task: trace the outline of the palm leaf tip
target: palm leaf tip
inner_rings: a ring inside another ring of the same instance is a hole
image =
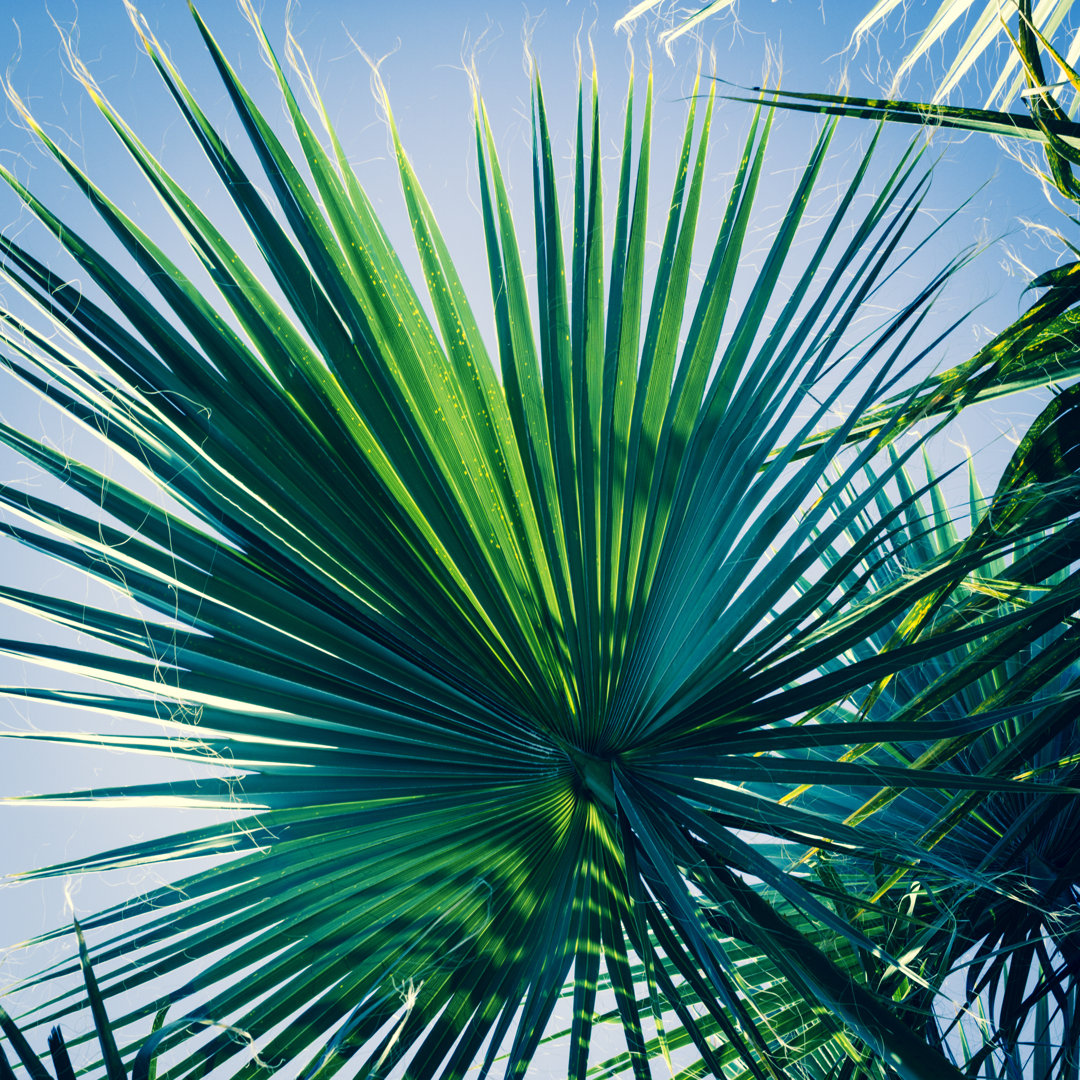
[[[568,1002],[568,1075],[585,1076],[597,1016],[620,1023],[627,1051],[610,1069],[646,1077],[656,1057],[682,1068],[772,1077],[867,1055],[912,1078],[958,1075],[915,1019],[932,1005],[944,946],[932,895],[1002,895],[961,843],[950,848],[958,804],[1062,796],[1057,785],[1018,779],[1014,760],[973,769],[974,747],[1041,697],[1034,677],[999,685],[1033,649],[1045,680],[1064,678],[1075,642],[1060,626],[1077,601],[1064,559],[1075,528],[1068,499],[961,543],[904,471],[919,441],[879,463],[919,413],[928,386],[899,388],[938,278],[869,336],[850,332],[917,213],[921,189],[909,156],[857,214],[869,153],[785,288],[833,129],[818,139],[758,273],[739,291],[773,114],[754,113],[699,292],[692,287],[715,98],[689,108],[654,275],[646,258],[653,101],[627,102],[609,255],[606,247],[597,91],[579,93],[569,235],[564,235],[549,116],[538,79],[532,103],[536,309],[489,117],[478,99],[475,117],[484,252],[491,283],[498,371],[399,131],[390,133],[424,283],[411,282],[303,68],[306,106],[247,5],[286,108],[292,148],[247,91],[202,17],[195,22],[263,175],[250,177],[144,23],[141,40],[256,243],[262,262],[252,266],[96,89],[92,98],[210,276],[204,291],[44,132],[45,146],[94,207],[122,251],[114,263],[8,173],[5,178],[108,303],[86,296],[10,237],[3,240],[5,275],[36,304],[36,316],[0,328],[12,372],[142,468],[181,513],[7,425],[0,439],[101,507],[102,518],[10,486],[0,489],[8,535],[123,591],[145,618],[21,589],[0,599],[88,635],[89,647],[9,641],[4,650],[94,680],[94,690],[32,689],[33,699],[173,725],[166,736],[115,736],[110,746],[232,761],[243,777],[66,794],[69,799],[174,800],[191,807],[230,800],[253,815],[39,870],[40,877],[215,854],[219,865],[86,920],[112,970],[98,982],[83,968],[95,1021],[122,987],[167,987],[129,1020],[199,1001],[145,1045],[177,1044],[169,1075],[252,1073],[238,1031],[253,1039],[261,1061],[301,1064],[313,1078],[347,1066],[372,1074],[460,1075],[472,1064],[523,1074]],[[1033,489],[1072,464],[1075,447],[1049,416],[996,509],[1030,503]],[[837,364],[862,380],[857,405],[837,427],[827,426],[841,391],[826,380]],[[959,592],[988,567],[1018,590]],[[102,1036],[103,1067],[118,1078],[127,1049]],[[910,894],[914,874],[924,883],[900,923],[887,913]],[[135,289],[118,260],[131,259],[151,284]],[[1061,731],[1048,703],[1040,729],[1048,740]]]

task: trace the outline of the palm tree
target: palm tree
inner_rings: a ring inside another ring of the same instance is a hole
[[[986,911],[1033,913],[1032,948],[1061,893],[1049,884],[1036,904],[1015,885],[1017,834],[997,837],[1013,804],[1032,828],[1071,799],[1077,595],[1075,394],[1064,392],[1038,421],[966,537],[952,533],[938,479],[910,480],[911,458],[964,404],[1056,375],[1045,345],[1022,340],[923,383],[909,373],[937,347],[925,320],[960,259],[933,275],[870,332],[853,328],[875,290],[888,287],[927,183],[913,147],[858,213],[875,146],[865,154],[800,266],[792,255],[834,128],[822,130],[759,272],[745,285],[741,258],[773,118],[755,111],[699,295],[689,287],[715,96],[691,103],[656,269],[647,271],[652,86],[628,92],[610,249],[604,239],[597,81],[579,90],[570,241],[564,244],[548,116],[539,79],[532,86],[535,303],[485,107],[476,100],[476,148],[498,367],[489,351],[381,90],[427,294],[422,300],[355,176],[294,42],[289,45],[304,107],[247,0],[243,5],[277,80],[298,150],[289,152],[198,14],[194,18],[273,196],[261,195],[145,23],[132,14],[145,47],[259,247],[252,266],[132,131],[76,56],[73,68],[205,268],[215,289],[202,292],[61,148],[9,86],[11,101],[153,287],[148,294],[6,169],[3,177],[76,263],[85,291],[8,236],[1,241],[6,279],[35,312],[2,314],[8,370],[135,465],[171,500],[149,498],[6,424],[0,438],[69,489],[71,501],[4,486],[5,534],[131,597],[143,617],[7,586],[2,600],[102,643],[99,649],[8,641],[5,652],[98,680],[100,692],[30,687],[26,699],[168,724],[167,733],[109,739],[121,749],[219,761],[232,771],[215,780],[52,794],[51,801],[122,799],[238,806],[247,816],[38,870],[43,877],[215,854],[218,865],[89,917],[102,1002],[130,990],[142,999],[115,1027],[159,1016],[154,1051],[176,1047],[168,1076],[253,1076],[277,1064],[313,1079],[347,1066],[365,1075],[524,1074],[543,1040],[565,1040],[568,1076],[585,1077],[597,1024],[616,1019],[626,1042],[595,1074],[647,1076],[658,1057],[683,1077],[959,1077],[935,1010],[961,942],[987,939]],[[75,988],[37,1012],[51,1024],[82,1003]],[[836,423],[837,401],[853,392],[858,402]]]

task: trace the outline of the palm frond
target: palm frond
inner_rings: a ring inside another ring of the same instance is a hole
[[[1074,66],[1080,58],[1080,36],[1068,21],[1074,0],[1042,0],[1034,6],[1030,0],[1011,0],[1007,5],[994,0],[981,5],[974,0],[942,0],[925,22],[895,68],[887,93],[891,99],[900,96],[906,76],[943,48],[953,54],[945,73],[935,76],[931,107],[938,107],[974,72],[991,86],[984,99],[986,109],[1006,110],[1031,94],[1031,85],[1021,52],[1007,47],[1016,40],[1008,26],[1014,16],[1018,16],[1017,36],[1022,37],[1028,28],[1047,39],[1064,32],[1070,35],[1063,62]],[[658,40],[670,54],[674,42],[685,35],[699,33],[703,23],[737,7],[736,0],[712,0],[695,7],[665,13]],[[875,0],[854,28],[847,48],[852,55],[887,28],[890,20],[911,21],[912,12],[906,0]],[[616,30],[647,20],[657,21],[664,0],[641,0],[615,23]],[[1042,77],[1033,84],[1043,90],[1066,85],[1065,81],[1048,85]],[[961,42],[954,44],[956,33],[966,31]],[[986,67],[991,53],[993,66],[987,78]],[[1005,46],[1004,59],[1000,61],[1001,46]]]
[[[79,962],[87,999],[93,1019],[94,1031],[102,1053],[102,1061],[107,1080],[128,1080],[128,1073],[121,1060],[112,1026],[90,960],[81,929],[76,921],[75,930],[79,953]],[[34,1052],[19,1027],[0,1005],[0,1028],[17,1056],[18,1062],[34,1080],[75,1080],[76,1075],[63,1034],[58,1026],[53,1027],[48,1038],[48,1048],[53,1070],[53,1076]],[[158,1043],[165,1032],[161,1031],[165,1016],[164,1010],[155,1017],[152,1033],[140,1049],[133,1065],[132,1080],[154,1080],[156,1069],[154,1057]],[[5,1080],[14,1080],[15,1075],[0,1043],[0,1076]],[[195,1018],[185,1018],[169,1025],[169,1029],[198,1024]]]
[[[243,4],[280,89],[298,151],[287,149],[197,12],[196,23],[273,196],[264,198],[137,12],[143,43],[260,251],[254,267],[139,139],[75,56],[73,68],[210,278],[203,289],[53,140],[9,86],[9,97],[154,290],[146,293],[6,169],[2,176],[93,286],[84,292],[9,236],[2,239],[4,277],[35,308],[33,317],[2,314],[8,371],[141,469],[172,502],[149,498],[6,424],[0,439],[77,495],[74,504],[3,486],[4,533],[135,600],[139,618],[30,589],[4,588],[0,601],[89,636],[100,648],[5,640],[1,652],[99,681],[101,690],[19,689],[29,699],[170,724],[167,734],[111,737],[114,748],[219,760],[233,770],[216,780],[55,793],[41,800],[232,805],[250,816],[28,872],[30,879],[217,854],[219,865],[85,919],[102,975],[94,1013],[122,989],[146,994],[116,1028],[179,1004],[190,1018],[157,1032],[153,1053],[174,1048],[170,1078],[194,1077],[223,1064],[237,1078],[285,1061],[321,1078],[352,1062],[364,1075],[459,1076],[473,1066],[522,1076],[569,1000],[567,1075],[585,1077],[597,1015],[618,1017],[627,1051],[597,1068],[646,1078],[653,1058],[759,1078],[893,1070],[923,1080],[961,1075],[915,1019],[947,968],[938,910],[916,913],[920,950],[895,950],[887,913],[916,876],[945,895],[1009,896],[992,870],[945,844],[964,808],[995,798],[1072,798],[1071,776],[961,754],[1042,703],[1045,686],[1075,662],[1076,405],[1070,395],[1037,426],[979,526],[963,541],[919,509],[936,485],[906,491],[905,467],[924,440],[896,441],[941,386],[914,381],[930,306],[956,266],[946,267],[870,334],[849,333],[915,220],[927,185],[911,150],[858,213],[873,145],[784,290],[834,127],[823,128],[756,277],[735,291],[773,114],[754,113],[699,295],[690,286],[715,99],[691,104],[654,279],[645,281],[652,86],[636,144],[633,82],[628,95],[610,256],[605,246],[597,83],[579,89],[570,238],[565,242],[548,115],[539,77],[532,88],[536,308],[492,130],[478,99],[475,133],[498,362],[496,367],[381,90],[427,296],[418,296],[301,67],[305,106],[248,3]],[[1035,378],[1036,356],[987,379],[982,362],[951,376],[948,413],[988,392]],[[1031,677],[978,703],[965,700],[1051,638]],[[934,674],[893,716],[877,708],[911,670]],[[32,1019],[50,1024],[80,1004],[62,989]],[[933,811],[902,832],[892,821],[916,796]],[[857,404],[836,428],[826,418],[853,385]],[[1050,719],[1035,726],[1033,754],[1058,730]],[[101,744],[98,735],[35,735],[56,742]],[[52,984],[72,973],[63,963],[28,982]],[[833,865],[817,884],[805,865]]]

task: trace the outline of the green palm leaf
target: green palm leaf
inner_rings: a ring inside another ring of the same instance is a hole
[[[264,200],[143,22],[143,43],[256,242],[263,264],[252,267],[137,137],[74,56],[74,70],[173,219],[214,286],[204,291],[85,174],[10,91],[13,102],[157,293],[150,297],[6,170],[3,176],[104,299],[86,295],[11,238],[2,239],[5,276],[37,313],[2,315],[8,369],[139,467],[173,503],[150,499],[6,424],[0,438],[78,496],[73,505],[3,486],[4,533],[137,601],[145,618],[7,587],[0,601],[89,636],[100,648],[4,640],[1,652],[99,681],[100,690],[5,690],[84,711],[167,721],[173,734],[112,737],[112,747],[220,761],[235,771],[216,780],[60,793],[44,799],[234,806],[250,816],[23,874],[41,877],[218,854],[218,866],[91,917],[103,1001],[125,989],[146,994],[118,1027],[167,1007],[197,1018],[161,1028],[153,1048],[175,1047],[169,1077],[197,1076],[222,1063],[238,1078],[287,1061],[320,1078],[351,1062],[363,1075],[460,1076],[473,1066],[522,1076],[568,1000],[568,1076],[584,1077],[597,1015],[618,1017],[627,1050],[598,1068],[648,1077],[652,1059],[763,1078],[891,1068],[906,1078],[959,1075],[911,1016],[935,993],[946,952],[932,914],[917,913],[921,951],[895,951],[882,914],[912,876],[964,895],[1009,896],[984,866],[947,846],[957,808],[994,798],[1069,799],[1071,774],[1026,776],[1013,760],[956,767],[957,756],[1019,714],[1075,660],[1075,413],[1071,396],[1040,425],[992,505],[994,523],[961,542],[923,512],[903,473],[919,441],[879,463],[935,390],[904,378],[929,352],[923,324],[950,266],[868,336],[849,333],[868,295],[884,280],[926,189],[910,152],[860,217],[854,210],[874,152],[868,151],[787,292],[783,283],[834,129],[822,131],[759,272],[737,304],[742,253],[772,119],[754,115],[699,296],[690,287],[714,104],[691,105],[654,280],[645,285],[652,82],[635,151],[633,84],[628,97],[609,262],[603,237],[598,90],[579,94],[571,237],[564,243],[549,124],[539,78],[532,89],[536,311],[488,117],[477,101],[476,140],[498,371],[384,101],[428,298],[421,300],[350,167],[298,54],[309,109],[298,99],[249,5],[244,5],[278,81],[300,154],[287,150],[197,13],[196,22],[273,195]],[[1043,676],[975,706],[963,701],[1049,634]],[[968,661],[935,676],[897,715],[880,716],[890,682],[960,652]],[[935,808],[921,826],[893,832],[890,817],[914,791]],[[979,366],[954,374],[950,412],[985,392]],[[824,424],[846,383],[862,377],[857,406],[835,430]],[[34,1016],[48,1024],[79,1004],[61,988]],[[809,877],[804,860],[835,861],[832,886]],[[1016,586],[969,592],[966,583],[1003,575]],[[97,735],[41,735],[55,742],[101,744]],[[213,1024],[208,1043],[192,1046],[192,1029]],[[70,975],[63,963],[29,984]]]

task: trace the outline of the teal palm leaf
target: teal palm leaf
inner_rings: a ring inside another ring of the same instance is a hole
[[[966,1016],[981,1016],[982,1037],[969,1052],[968,1068],[1026,1067],[1033,1028],[1051,1037],[1055,1073],[1044,1069],[1035,1076],[1066,1075],[1076,1039],[1071,1000],[1077,974],[1073,909],[1076,876],[1072,842],[1076,799],[1000,792],[948,792],[909,788],[880,791],[848,820],[870,820],[1006,887],[999,891],[898,874],[875,880],[841,853],[817,852],[809,860],[822,888],[854,914],[869,896],[877,905],[891,890],[910,918],[893,921],[887,939],[894,954],[932,959],[949,987],[967,986],[938,1003],[915,994],[907,1004],[912,1023],[935,1041]],[[861,701],[865,723],[896,721],[919,713],[940,717],[947,736],[939,741],[888,746],[866,743],[854,752],[867,765],[949,766],[969,776],[1072,776],[1075,768],[1076,669],[1072,619],[1005,660],[986,665],[980,646],[958,649],[900,673]],[[996,560],[965,580],[950,598],[948,619],[968,621],[1003,603],[1019,608],[1028,603],[1031,568],[1043,582],[1062,581],[1074,557],[1049,538],[1016,560]],[[1004,528],[1015,504],[1016,481],[1029,469],[1042,469],[1058,444],[1057,422],[1075,403],[1071,391],[1053,402],[1018,449],[994,498],[985,500],[971,471],[971,543],[991,528]],[[915,503],[909,512],[911,534],[924,557],[956,548],[958,525],[937,498],[932,506]],[[1013,708],[1022,701],[1029,711],[977,732],[962,730],[963,716]],[[887,579],[905,574],[910,558],[905,541],[874,571]],[[823,794],[809,786],[799,796],[800,805],[824,803]],[[966,670],[963,689],[953,697],[940,692]],[[906,469],[897,475],[902,494],[915,491]],[[866,522],[849,531],[848,542],[857,543]],[[899,973],[879,969],[876,977],[896,980]],[[971,679],[972,665],[983,666],[984,675]]]
[[[216,854],[218,865],[88,918],[104,1001],[126,989],[145,996],[117,1027],[166,1011],[210,1029],[197,1044],[189,1022],[161,1029],[172,1078],[222,1066],[239,1078],[287,1063],[313,1078],[354,1066],[361,1075],[523,1075],[543,1041],[565,1027],[568,1075],[649,1074],[655,1058],[722,1076],[960,1075],[912,1017],[934,996],[948,949],[921,908],[903,928],[926,941],[916,955],[893,950],[892,911],[913,875],[958,895],[1009,897],[989,868],[942,843],[953,800],[1072,798],[1064,751],[1039,724],[1032,749],[1050,757],[1036,775],[960,753],[1019,716],[1075,661],[1075,409],[1070,396],[1036,428],[985,519],[964,541],[919,517],[936,486],[906,491],[904,467],[922,442],[910,434],[934,386],[908,377],[929,354],[927,313],[955,266],[947,267],[872,333],[851,331],[916,216],[926,184],[910,151],[858,213],[873,147],[797,269],[789,265],[834,129],[821,132],[758,274],[741,294],[742,255],[773,116],[755,112],[699,291],[690,288],[715,97],[691,105],[655,273],[647,268],[652,89],[628,94],[611,245],[605,243],[597,82],[579,97],[570,235],[566,238],[541,81],[532,86],[534,217],[528,231],[514,221],[492,131],[478,99],[475,131],[496,356],[492,356],[384,101],[427,295],[421,298],[353,173],[301,62],[302,103],[252,13],[250,18],[278,80],[297,149],[286,148],[197,13],[196,23],[259,162],[264,198],[137,14],[144,45],[259,248],[252,267],[118,115],[77,57],[72,65],[211,279],[204,291],[78,167],[10,90],[14,104],[154,289],[149,295],[6,170],[4,178],[94,286],[84,292],[9,236],[1,241],[6,281],[34,306],[34,315],[2,314],[8,370],[141,469],[172,502],[155,501],[5,424],[0,437],[75,496],[62,501],[3,486],[4,534],[135,599],[144,617],[5,586],[2,601],[99,641],[101,648],[4,640],[2,653],[96,680],[100,689],[7,688],[27,699],[168,724],[172,733],[109,737],[111,747],[217,761],[232,771],[216,780],[55,793],[40,800],[73,804],[110,799],[235,807],[247,816],[24,874],[36,878]],[[982,687],[1049,638],[1039,676],[982,701]],[[626,1051],[604,1062],[590,1045],[605,1016],[622,1026]],[[881,707],[910,670],[926,670],[927,685],[895,713]],[[983,393],[980,367],[955,373],[950,411]],[[62,990],[34,1018],[48,1024],[76,1008],[79,994]],[[100,745],[99,736],[30,733],[16,737]],[[897,829],[914,791],[928,820]],[[973,590],[1004,561],[1013,585]],[[535,304],[526,271],[527,235],[535,237]],[[858,400],[836,427],[837,402],[850,390]],[[832,866],[832,886],[807,871],[814,860]],[[62,963],[31,983],[70,975]]]

